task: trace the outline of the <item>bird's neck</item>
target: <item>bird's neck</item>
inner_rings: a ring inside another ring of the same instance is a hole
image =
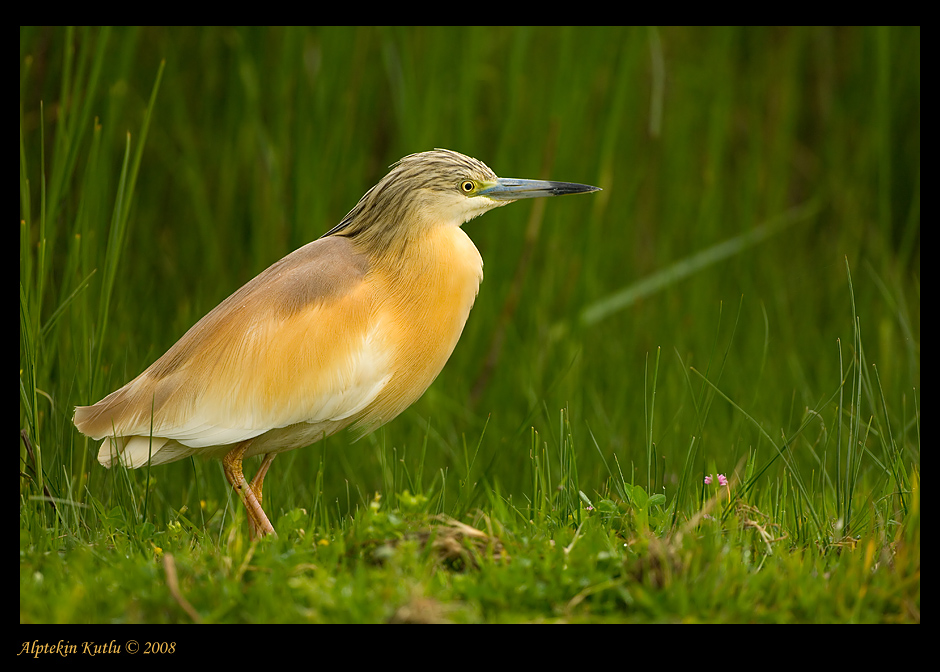
[[[471,288],[474,297],[482,279],[483,260],[472,241],[459,226],[437,226],[421,230],[399,240],[400,244],[369,254],[372,269],[396,284],[403,283],[420,290],[421,286],[450,287],[455,290],[466,290]]]

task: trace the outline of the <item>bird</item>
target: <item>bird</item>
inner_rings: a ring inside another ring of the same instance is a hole
[[[119,464],[130,469],[167,463],[197,455],[221,459],[225,477],[245,507],[252,541],[275,532],[262,507],[263,480],[277,454],[307,446],[349,427],[362,436],[389,422],[416,401],[438,376],[457,344],[482,281],[484,261],[461,225],[487,211],[518,200],[599,191],[598,187],[574,183],[498,177],[483,161],[444,148],[404,156],[329,232],[278,260],[210,311],[140,375],[91,406],[76,406],[73,421],[80,433],[102,442],[96,459],[107,469]],[[243,459],[261,455],[263,461],[250,483],[243,474]]]

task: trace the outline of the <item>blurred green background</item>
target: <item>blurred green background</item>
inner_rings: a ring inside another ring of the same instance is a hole
[[[777,440],[808,423],[791,450],[806,475],[835,471],[838,387],[856,359],[849,265],[867,376],[876,368],[883,394],[866,389],[859,415],[874,428],[862,469],[885,472],[878,435],[888,427],[906,461],[919,463],[920,289],[920,28],[416,28],[20,28],[21,234],[21,420],[54,496],[114,501],[116,475],[95,463],[97,448],[70,424],[73,406],[92,403],[137,375],[218,302],[283,255],[331,229],[399,157],[441,146],[480,158],[501,176],[584,182],[604,188],[597,195],[512,204],[465,225],[485,260],[485,279],[461,341],[444,372],[418,403],[380,431],[352,445],[346,433],[278,458],[268,478],[264,505],[274,512],[311,504],[321,461],[324,471],[322,502],[337,517],[393,485],[440,494],[441,510],[458,514],[477,506],[492,488],[520,503],[530,490],[532,445],[554,451],[563,440],[560,409],[567,409],[582,491],[603,492],[615,455],[628,481],[646,482],[651,436],[653,445],[652,490],[670,495],[690,453],[695,474],[731,471],[751,450],[769,459],[776,453],[754,426],[702,382],[701,371]],[[178,508],[209,500],[208,515],[230,496],[218,464],[196,459],[154,469],[152,520],[159,528]],[[165,60],[145,143],[140,145],[148,104]],[[661,348],[652,429],[648,418],[657,348]],[[786,476],[779,462],[764,475],[771,484]],[[36,478],[21,482],[21,493],[36,494]]]

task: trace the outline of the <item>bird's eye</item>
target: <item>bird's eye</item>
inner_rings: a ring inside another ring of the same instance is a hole
[[[474,184],[471,180],[466,180],[461,183],[460,187],[464,193],[471,193],[474,189]]]

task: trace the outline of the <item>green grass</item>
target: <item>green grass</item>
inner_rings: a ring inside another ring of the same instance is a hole
[[[532,28],[299,29],[21,28],[20,50],[20,621],[29,623],[346,622],[920,622],[920,30],[916,28]],[[265,506],[280,535],[252,547],[242,509],[215,462],[191,460],[139,471],[105,470],[95,461],[97,447],[70,424],[74,405],[92,403],[137,375],[211,308],[269,264],[332,227],[400,156],[437,146],[480,157],[500,175],[584,182],[604,187],[599,194],[510,205],[465,226],[484,256],[486,278],[460,343],[441,376],[417,403],[392,423],[354,444],[346,433],[277,458],[266,480]]]

